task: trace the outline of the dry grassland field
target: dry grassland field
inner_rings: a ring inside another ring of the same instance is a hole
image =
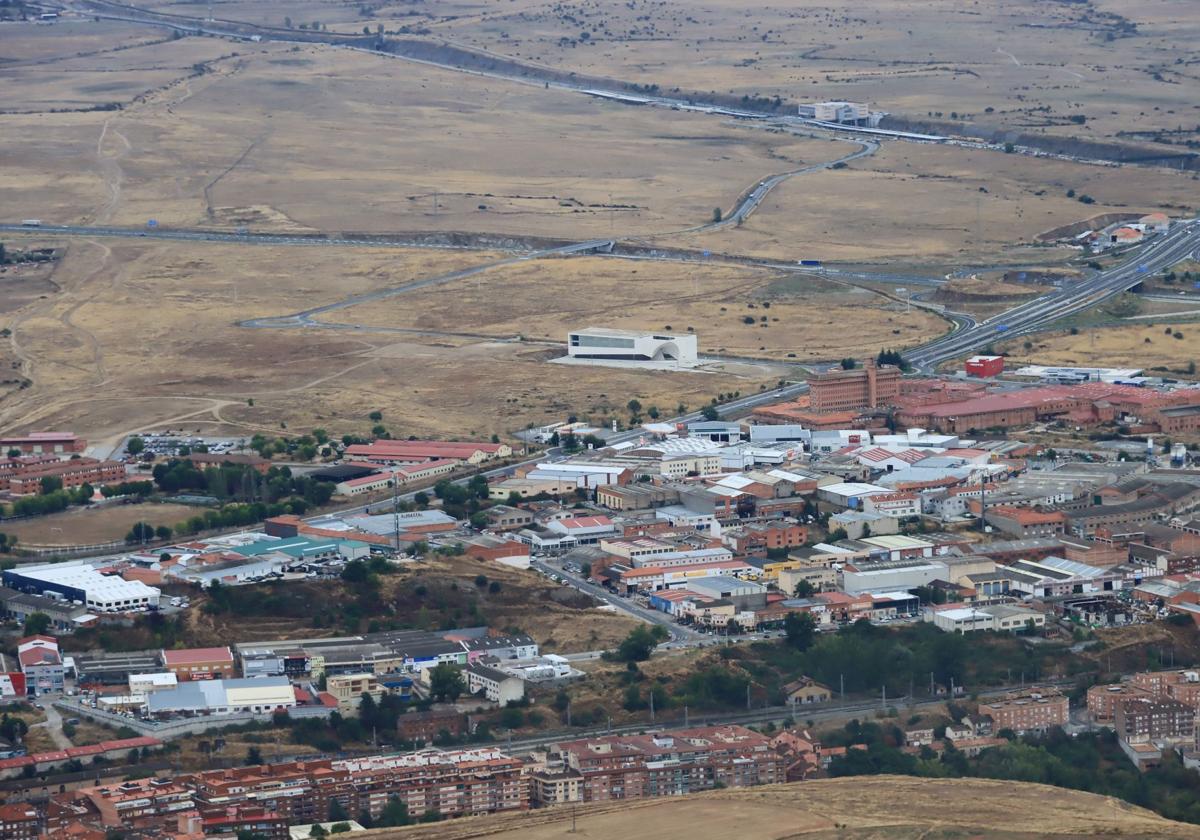
[[[581,0],[468,0],[415,9],[407,4],[383,5],[367,19],[334,27],[350,33],[381,21],[387,30],[406,25],[412,31],[536,63],[672,89],[823,100],[842,99],[873,102],[881,109],[915,119],[931,114],[972,125],[1108,139],[1133,130],[1196,128],[1200,112],[1192,91],[1200,81],[1195,62],[1200,25],[1200,7],[1188,0],[1062,2],[1058,0],[935,0],[920,3],[902,0],[854,4],[812,0],[767,5],[739,0],[636,0],[624,4]],[[225,17],[260,14],[263,3],[226,4]],[[1069,122],[1071,114],[1088,118],[1083,126]]]
[[[1196,182],[1165,170],[1124,167],[1118,169],[945,146],[887,143],[875,155],[851,162],[846,169],[830,170],[790,179],[775,189],[744,225],[712,234],[675,238],[693,246],[786,259],[809,257],[832,261],[949,265],[974,264],[986,259],[1027,261],[1068,258],[1073,252],[1036,244],[1037,235],[1068,221],[1081,221],[1101,212],[1150,212],[1159,208],[1174,215],[1196,204],[1199,191]],[[1084,205],[1066,195],[1069,190],[1094,197],[1096,204]]]
[[[574,258],[521,263],[431,290],[424,290],[379,304],[369,303],[334,312],[329,319],[342,323],[444,330],[460,329],[465,321],[481,333],[507,339],[517,335],[553,343],[562,356],[567,332],[587,325],[697,333],[701,354],[805,361],[838,359],[852,353],[874,353],[883,348],[914,344],[945,331],[947,324],[937,317],[916,309],[906,313],[902,303],[857,288],[841,286],[820,279],[736,266],[655,265],[644,262],[598,258]],[[851,335],[845,325],[856,318],[863,322]],[[863,319],[864,309],[874,314]]]
[[[981,780],[942,780],[881,776],[818,780],[763,788],[726,790],[690,796],[593,804],[574,809],[548,808],[524,814],[461,819],[435,826],[377,830],[368,836],[394,840],[463,840],[486,837],[496,840],[546,840],[568,837],[595,840],[618,837],[628,840],[680,840],[702,836],[706,840],[834,840],[948,840],[953,837],[980,840],[1032,840],[1043,838],[1070,840],[1108,836],[1131,838],[1194,838],[1195,826],[1165,820],[1150,812],[1107,797],[1031,784]]]
[[[1165,317],[1124,326],[1081,329],[1079,334],[1057,333],[1033,339],[1033,350],[1026,350],[1021,341],[1006,349],[1011,355],[1010,365],[1027,364],[1129,367],[1185,369],[1189,361],[1200,360],[1200,322],[1174,322]]]
[[[217,56],[205,74],[156,90],[164,80],[138,70],[146,80],[147,99],[119,113],[13,115],[6,118],[6,154],[16,171],[0,185],[0,199],[23,215],[57,221],[90,220],[139,226],[152,217],[163,225],[249,225],[256,230],[303,229],[332,231],[473,230],[585,239],[617,232],[668,231],[708,222],[714,207],[727,208],[756,178],[839,157],[852,146],[734,126],[690,113],[628,108],[569,93],[504,83],[373,56],[321,47],[234,45],[211,39],[187,39],[85,60],[93,64],[111,63],[120,78],[143,62],[159,66],[159,52],[177,58],[175,77],[192,76],[192,63]],[[29,96],[51,95],[67,84],[25,77],[34,70],[20,66],[7,74]],[[81,75],[66,70],[63,77],[77,84]]]
[[[1109,168],[945,147],[890,143],[842,168],[808,172],[781,183],[742,225],[692,233],[765,177],[840,159],[860,146],[685,111],[630,107],[536,84],[486,77],[323,45],[176,36],[162,28],[68,16],[55,25],[0,24],[0,202],[6,222],[29,218],[76,224],[245,227],[254,232],[482,233],[489,251],[242,246],[217,243],[4,236],[10,246],[54,245],[62,257],[53,267],[0,273],[0,429],[72,428],[97,441],[115,441],[126,432],[166,424],[245,434],[310,428],[365,433],[367,412],[384,409],[393,435],[500,435],[572,413],[604,420],[633,397],[659,407],[707,403],[717,393],[751,393],[797,374],[791,364],[912,346],[945,330],[943,322],[870,293],[731,266],[578,258],[523,263],[318,316],[325,325],[250,330],[238,321],[281,316],[510,256],[526,236],[574,241],[599,237],[787,260],[810,258],[933,273],[964,264],[1026,262],[1053,266],[1075,252],[1033,244],[1039,233],[1103,212],[1190,209],[1197,195],[1192,177],[1150,168]],[[1182,0],[1151,0],[1125,12],[1112,2],[886,2],[866,8],[801,3],[764,7],[737,0],[626,3],[462,0],[431,5],[228,0],[213,7],[218,18],[358,33],[364,28],[478,48],[552,67],[680,89],[802,100],[841,97],[867,101],[901,116],[1115,140],[1123,132],[1185,128],[1171,139],[1187,143],[1200,114],[1194,95],[1200,8]],[[693,373],[658,373],[546,364],[567,330],[586,325],[697,330],[705,354],[767,359]],[[207,4],[159,2],[150,8],[205,17]],[[1069,188],[1096,198],[1092,207],[1066,197]]]
[[[5,532],[17,538],[23,546],[89,545],[122,540],[135,523],[142,521],[173,524],[196,514],[197,509],[175,504],[142,504],[73,509],[56,514],[6,524]]]
[[[787,370],[757,365],[732,374],[683,373],[675,374],[548,365],[545,346],[356,329],[250,329],[236,325],[242,319],[283,315],[493,259],[496,255],[451,251],[387,251],[363,248],[253,247],[106,239],[95,243],[74,241],[52,277],[64,291],[20,311],[12,322],[12,344],[35,384],[0,403],[0,427],[87,428],[93,441],[114,440],[131,430],[152,425],[246,434],[322,425],[334,432],[367,433],[371,410],[384,410],[394,435],[502,434],[569,413],[616,412],[634,395],[649,405],[702,404],[721,392],[739,390],[748,393],[787,374]]]

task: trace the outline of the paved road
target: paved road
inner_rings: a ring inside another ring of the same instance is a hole
[[[940,363],[980,349],[995,341],[1029,334],[1067,316],[1095,306],[1138,285],[1146,278],[1187,258],[1200,250],[1200,222],[1194,221],[1178,225],[1168,233],[1157,237],[1137,248],[1116,266],[1095,274],[1080,282],[1039,297],[979,323],[967,325],[949,335],[906,353],[911,363],[920,371],[930,372]]]
[[[568,581],[570,585],[599,601],[642,621],[663,627],[670,633],[670,640],[663,646],[668,649],[677,646],[686,646],[698,642],[702,635],[687,627],[678,624],[665,614],[659,611],[642,607],[631,598],[623,598],[598,585],[590,584],[581,576],[562,570],[562,562],[555,564],[550,559],[533,560],[530,566],[545,574],[554,574]],[[594,658],[598,652],[588,652],[587,658]]]

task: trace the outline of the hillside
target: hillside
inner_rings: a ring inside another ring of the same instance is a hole
[[[689,797],[579,807],[575,834],[571,834],[571,808],[558,808],[513,816],[477,818],[420,827],[375,830],[360,837],[403,840],[464,840],[487,837],[493,840],[547,840],[563,837],[656,840],[703,837],[707,840],[783,840],[787,838],[838,838],[842,840],[969,837],[999,840],[1117,836],[1128,838],[1195,838],[1197,827],[1169,821],[1115,799],[1039,785],[979,780],[922,780],[905,777],[883,776],[831,779],[753,789],[726,790]]]

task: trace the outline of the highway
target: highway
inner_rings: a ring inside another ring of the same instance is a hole
[[[978,323],[965,323],[951,334],[907,352],[906,357],[919,372],[931,372],[941,363],[978,350],[992,342],[1032,333],[1060,319],[1095,306],[1136,286],[1149,276],[1188,258],[1200,249],[1200,222],[1192,221],[1178,225],[1168,233],[1157,237],[1134,250],[1118,265],[1095,274],[1082,281],[1047,294]]]

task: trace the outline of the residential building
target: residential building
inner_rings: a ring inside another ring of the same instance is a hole
[[[536,806],[545,807],[583,801],[583,775],[577,771],[569,769],[554,769],[544,768],[534,770],[530,775],[530,793],[532,801]]]
[[[1146,743],[1163,743],[1195,745],[1197,707],[1170,698],[1130,697],[1114,705],[1114,728],[1120,738],[1129,744]]]
[[[830,688],[819,683],[808,677],[802,677],[783,686],[786,702],[791,705],[805,705],[829,702],[832,698],[832,692]]]
[[[12,802],[0,806],[0,840],[37,840],[41,832],[43,821],[41,814],[37,808],[32,805],[18,802]]]
[[[772,749],[768,738],[741,726],[710,726],[656,734],[607,736],[557,743],[551,747],[551,754],[559,757],[563,766],[581,774],[582,802],[605,801],[679,795],[722,787],[742,787],[783,782],[786,774],[786,760]]]
[[[371,696],[374,701],[380,699],[385,692],[374,672],[326,676],[326,691],[338,701],[339,710],[343,713],[357,713],[364,694]]]
[[[1031,689],[1021,693],[1009,695],[1003,698],[980,703],[979,714],[990,716],[997,732],[1007,729],[1019,734],[1030,732],[1041,732],[1052,727],[1065,725],[1069,721],[1068,710],[1068,698],[1056,689]]]

